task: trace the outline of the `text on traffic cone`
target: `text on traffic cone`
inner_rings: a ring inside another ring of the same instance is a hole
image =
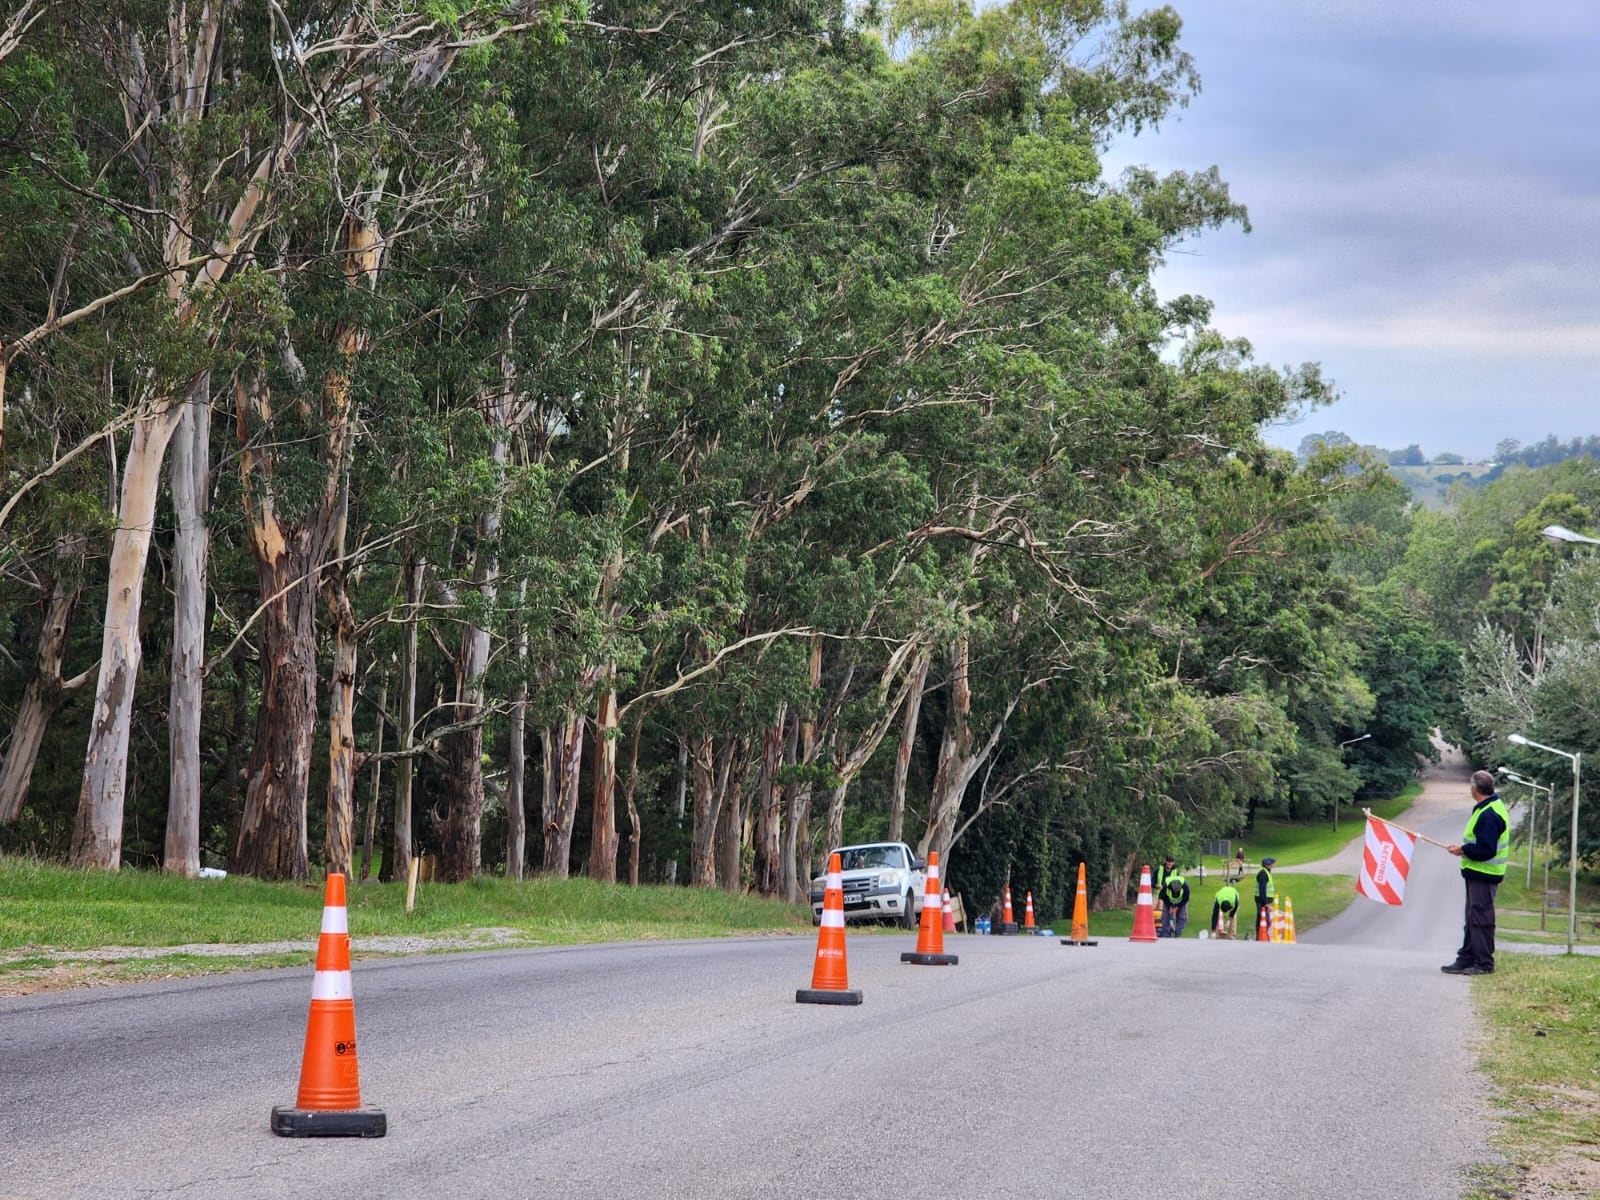
[[[345,876],[337,872],[327,875],[324,907],[297,1099],[294,1109],[273,1108],[273,1129],[284,1136],[384,1136],[387,1120],[381,1111],[361,1107],[351,968]]]

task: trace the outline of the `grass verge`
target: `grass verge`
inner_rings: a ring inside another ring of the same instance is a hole
[[[1487,1028],[1480,1062],[1498,1090],[1494,1102],[1503,1117],[1496,1140],[1511,1167],[1468,1182],[1467,1200],[1600,1195],[1600,1059],[1594,1051],[1600,1031],[1600,958],[1500,953],[1494,976],[1473,981],[1476,1002]]]
[[[320,884],[263,882],[249,879],[187,880],[144,871],[83,872],[22,858],[0,858],[0,988],[42,990],[41,981],[56,978],[106,982],[309,962],[309,951],[274,944],[289,942],[313,947],[320,927],[323,890]],[[404,939],[401,952],[486,944],[532,945],[722,936],[741,933],[810,932],[810,909],[714,889],[611,885],[584,879],[559,880],[541,877],[524,881],[486,878],[455,885],[422,884],[413,913],[404,912],[404,884],[365,883],[349,889],[349,918],[356,954],[383,944],[382,939]],[[260,946],[260,952],[222,959],[213,955],[171,953],[153,965],[141,949],[191,946]],[[92,965],[82,961],[88,951],[96,951]]]

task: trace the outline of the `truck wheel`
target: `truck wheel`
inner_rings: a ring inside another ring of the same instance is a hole
[[[909,890],[905,893],[904,902],[904,909],[901,920],[901,928],[908,930],[916,929],[918,923],[914,909],[914,893]]]

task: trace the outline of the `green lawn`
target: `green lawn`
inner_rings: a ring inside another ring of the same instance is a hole
[[[37,947],[68,951],[105,946],[172,946],[190,943],[256,943],[316,940],[324,893],[321,884],[265,883],[249,879],[189,880],[133,869],[115,873],[74,871],[28,859],[0,858],[0,952]],[[713,889],[612,885],[581,879],[559,880],[540,877],[524,881],[483,878],[459,885],[421,884],[414,912],[404,913],[404,885],[369,882],[349,888],[349,925],[358,952],[361,937],[396,935],[450,937],[485,928],[511,929],[520,944],[552,944],[671,937],[697,937],[756,931],[810,929],[809,908]]]
[[[1266,856],[1276,857],[1280,868],[1324,859],[1334,855],[1353,839],[1363,835],[1365,817],[1361,806],[1340,808],[1336,831],[1332,819],[1322,819],[1312,822],[1293,822],[1258,814],[1251,834],[1237,840],[1233,847],[1244,846],[1248,862],[1254,867]],[[1422,787],[1418,784],[1411,786],[1395,798],[1371,803],[1370,807],[1375,815],[1385,819],[1395,819],[1410,806],[1420,793]],[[1208,857],[1205,861],[1207,873],[1222,867],[1224,861],[1219,857]]]

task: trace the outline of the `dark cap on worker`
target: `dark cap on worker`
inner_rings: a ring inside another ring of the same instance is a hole
[[[1175,862],[1175,855],[1171,853],[1167,853],[1164,857],[1164,861],[1169,862]]]
[[[1272,856],[1266,856],[1261,860],[1263,867],[1268,867],[1275,865],[1276,859]]]

